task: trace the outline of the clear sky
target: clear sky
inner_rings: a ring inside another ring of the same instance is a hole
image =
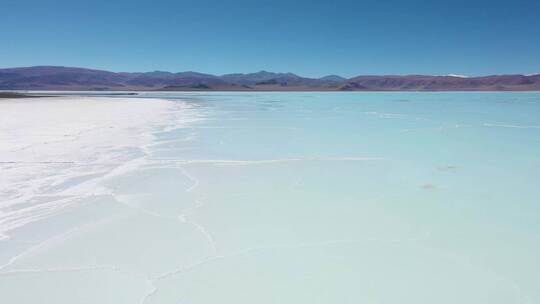
[[[119,71],[151,71],[155,70],[180,71],[190,70],[218,74],[264,70],[298,73],[305,76],[379,74],[457,74],[474,75],[516,73],[540,73],[540,0],[445,0],[371,1],[355,0],[276,0],[272,1],[182,0],[86,0],[0,0],[0,67],[43,65],[79,66]]]

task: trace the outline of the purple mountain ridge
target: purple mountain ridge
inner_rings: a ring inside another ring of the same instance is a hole
[[[476,77],[453,76],[405,75],[359,76],[348,79],[335,75],[330,75],[319,78],[312,78],[304,77],[291,73],[277,73],[262,71],[256,73],[216,75],[207,74],[189,71],[176,73],[161,71],[134,73],[119,73],[101,70],[81,68],[56,66],[37,66],[29,67],[0,69],[0,90],[104,90],[117,91],[121,90],[190,91],[198,90],[217,91],[482,91],[540,91],[540,74],[530,75],[495,75]]]

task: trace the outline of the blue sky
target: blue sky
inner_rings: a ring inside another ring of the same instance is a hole
[[[476,75],[514,73],[540,73],[540,1],[536,0],[469,0],[352,1],[346,0],[316,1],[300,0],[248,1],[202,0],[182,1],[96,0],[92,1],[0,0],[2,12],[0,20],[0,67],[43,65],[81,66],[116,71],[191,70],[218,74],[264,70],[298,73],[305,76],[379,74],[455,74]]]

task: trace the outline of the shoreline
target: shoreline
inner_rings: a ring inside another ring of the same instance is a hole
[[[85,90],[77,91],[64,91],[52,90],[26,91],[22,94],[16,93],[17,97],[9,97],[0,90],[0,101],[14,100],[34,98],[48,98],[52,97],[61,98],[77,98],[81,97],[96,98],[124,98],[132,100],[144,99],[146,98],[154,100],[159,99],[158,95],[154,96],[144,96],[144,94],[255,94],[259,93],[276,94],[301,94],[306,93],[329,94],[395,94],[486,94],[540,94],[540,90],[538,91],[482,91],[218,91],[151,91],[143,90],[139,91],[135,90],[129,91],[89,91]]]
[[[11,92],[4,92],[0,91],[0,99],[12,99],[31,98],[35,98],[48,97],[52,97],[50,96],[33,95],[23,94],[25,93]]]
[[[140,95],[147,93],[153,94],[180,93],[269,93],[327,93],[331,94],[356,93],[360,94],[365,93],[450,93],[536,93],[540,93],[540,90],[451,90],[441,90],[429,91],[425,90],[415,91],[384,90],[362,91],[348,91],[326,90],[263,90],[195,90],[173,91],[164,91],[158,90],[154,91],[144,90],[112,91],[70,90],[42,90],[30,91],[24,90],[28,93],[19,93],[16,91],[12,91],[5,93],[0,90],[0,99],[19,99],[34,98],[57,97],[123,97],[128,98],[132,97],[141,98]],[[10,92],[17,92],[13,94]]]

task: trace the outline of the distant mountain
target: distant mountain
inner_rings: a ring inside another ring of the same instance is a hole
[[[18,89],[29,90],[34,89],[38,90],[43,89],[97,89],[102,88],[121,89],[125,86],[125,82],[130,77],[127,75],[105,71],[80,68],[61,67],[49,66],[38,66],[40,67],[0,69],[0,89]]]
[[[159,88],[172,87],[191,87],[198,88],[202,85],[212,86],[226,84],[226,82],[222,80],[217,76],[188,71],[188,72],[173,73],[167,72],[158,72],[140,73],[135,76],[131,74],[132,78],[128,73],[128,78],[125,83],[127,86],[134,87]]]
[[[342,89],[347,90],[351,89],[355,90],[396,91],[445,91],[468,90],[493,90],[497,91],[512,90],[540,90],[540,77],[519,75],[500,75],[477,77],[449,76],[437,76],[410,75],[406,76],[359,76],[348,80]]]
[[[319,79],[323,81],[338,82],[342,82],[346,80],[347,79],[340,76],[336,75],[328,75],[320,78]]]
[[[302,77],[296,75],[291,73],[276,73],[264,71],[260,71],[260,72],[244,74],[230,74],[222,75],[221,78],[231,83],[235,83],[245,85],[252,85],[265,82],[270,81],[274,79],[291,80],[302,79]]]
[[[501,91],[507,91],[540,90],[540,74],[526,75],[497,75],[477,77],[468,77],[457,75],[438,76],[412,75],[362,76],[347,79],[336,75],[330,75],[319,78],[312,78],[304,77],[291,73],[276,73],[265,71],[243,74],[228,74],[219,76],[189,71],[176,73],[161,71],[134,73],[120,73],[91,69],[54,66],[31,67],[0,69],[0,90],[154,90],[187,91],[195,90],[224,91],[379,91],[455,91],[459,90],[472,91],[486,90]]]

